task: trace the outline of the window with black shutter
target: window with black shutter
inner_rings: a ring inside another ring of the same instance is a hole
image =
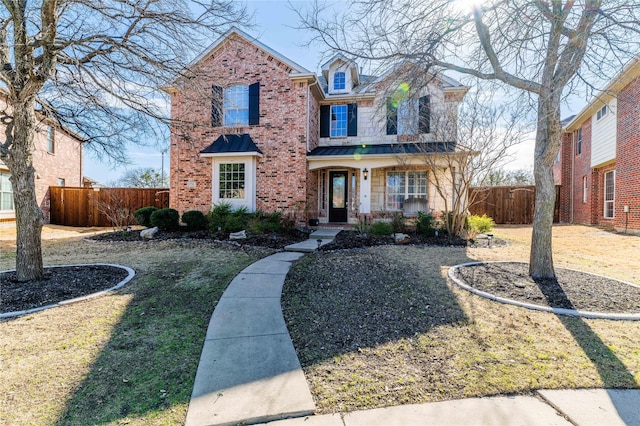
[[[357,136],[357,103],[347,104],[348,110],[348,121],[347,136]]]
[[[387,135],[396,135],[397,133],[398,114],[397,105],[393,102],[391,98],[387,98],[387,109],[386,132]]]
[[[419,133],[430,133],[430,96],[424,96],[419,99]]]
[[[330,137],[330,123],[331,107],[328,105],[320,105],[320,137]]]
[[[248,125],[259,125],[259,118],[260,114],[259,105],[260,81],[250,85],[248,94],[249,98]]]
[[[219,86],[213,85],[212,88],[212,99],[211,122],[213,127],[222,126],[223,110],[223,88]]]

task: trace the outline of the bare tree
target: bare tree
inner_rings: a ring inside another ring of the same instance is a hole
[[[245,10],[230,0],[191,1],[181,0],[2,0],[0,8],[0,79],[6,88],[12,109],[1,118],[5,126],[4,138],[0,143],[0,158],[9,168],[14,191],[17,233],[16,277],[23,282],[43,276],[41,241],[42,216],[34,192],[34,169],[32,163],[37,116],[36,112],[81,135],[93,150],[123,160],[126,143],[138,143],[147,136],[167,131],[162,124],[167,122],[166,101],[159,93],[158,86],[180,77],[190,57],[211,42],[211,37],[228,29],[230,25],[246,21]]]
[[[488,0],[470,8],[461,7],[465,2],[445,0],[424,1],[418,0],[371,0],[353,2],[345,14],[325,18],[327,10],[317,3],[310,11],[299,10],[303,27],[316,31],[316,39],[335,51],[354,57],[391,63],[409,59],[427,69],[431,67],[445,68],[486,80],[495,80],[529,95],[536,104],[537,124],[534,160],[534,173],[536,185],[536,201],[530,258],[530,274],[535,278],[555,278],[552,255],[551,236],[555,196],[552,167],[561,142],[560,104],[568,95],[578,90],[580,83],[601,82],[602,76],[610,76],[640,50],[640,3],[623,0]]]
[[[499,186],[522,185],[533,185],[535,180],[532,171],[526,169],[508,170],[503,168],[499,168],[489,172],[485,177],[474,182],[474,186]]]
[[[511,160],[510,150],[524,141],[531,128],[527,123],[525,110],[516,108],[496,107],[489,102],[490,97],[485,94],[491,92],[490,88],[478,85],[473,92],[465,97],[459,109],[450,107],[432,113],[430,127],[429,141],[419,140],[411,144],[416,146],[421,154],[425,165],[431,170],[430,179],[433,183],[436,191],[444,203],[445,216],[443,220],[450,236],[462,234],[464,229],[469,210],[473,205],[481,200],[482,192],[470,191],[474,182],[484,180],[493,171]]]
[[[137,169],[128,170],[116,183],[117,186],[139,188],[160,188],[168,186],[168,176],[163,175],[160,170],[152,168],[139,168]]]

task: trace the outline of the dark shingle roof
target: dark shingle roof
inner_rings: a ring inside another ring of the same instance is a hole
[[[331,146],[317,147],[310,152],[307,156],[348,156],[357,154],[362,155],[378,155],[401,154],[410,154],[433,153],[437,152],[441,153],[454,151],[456,147],[456,142],[429,142],[425,143],[382,144],[366,145],[336,146]]]
[[[252,152],[256,152],[262,154],[262,153],[253,141],[249,134],[231,134],[229,135],[222,135],[215,140],[212,144],[199,153],[204,154],[239,153]]]

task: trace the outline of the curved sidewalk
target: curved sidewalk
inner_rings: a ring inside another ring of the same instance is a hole
[[[311,414],[316,409],[282,314],[280,299],[285,278],[293,262],[301,258],[303,253],[281,252],[260,260],[246,268],[235,277],[224,293],[215,309],[210,322],[195,380],[186,420],[186,426],[219,425],[267,421]]]

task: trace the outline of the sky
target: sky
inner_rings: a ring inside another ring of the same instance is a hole
[[[308,69],[317,72],[323,60],[320,46],[305,47],[303,43],[310,38],[310,34],[304,31],[296,29],[298,17],[290,8],[287,1],[260,0],[244,1],[250,13],[254,13],[254,27],[245,31],[281,54]],[[84,175],[103,184],[109,184],[118,180],[127,170],[143,168],[152,168],[160,170],[164,159],[164,173],[169,174],[169,154],[162,155],[161,148],[134,146],[127,150],[130,164],[126,165],[115,166],[104,160],[97,159],[89,150],[85,150]],[[515,160],[507,165],[507,169],[532,169],[533,163],[533,139],[520,145],[515,152]],[[574,102],[568,107],[563,108],[563,117],[579,112],[585,103],[581,100]],[[298,0],[292,2],[297,5],[303,5],[310,2],[306,0]],[[169,146],[168,140],[160,145]]]

